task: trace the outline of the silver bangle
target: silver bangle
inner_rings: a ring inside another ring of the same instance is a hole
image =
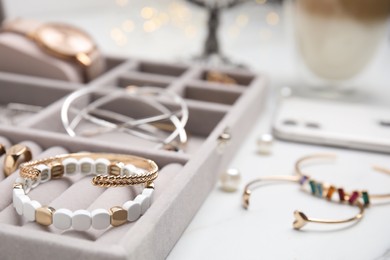
[[[82,120],[86,120],[103,128],[80,134],[86,136],[91,136],[118,130],[146,140],[159,143],[155,148],[161,148],[168,144],[172,144],[177,137],[181,145],[187,143],[187,135],[184,128],[188,120],[189,113],[187,105],[181,97],[175,93],[171,91],[157,87],[144,86],[146,87],[132,87],[127,90],[120,89],[110,90],[108,94],[90,103],[80,110],[71,105],[81,98],[95,92],[105,92],[106,90],[95,88],[82,89],[73,93],[66,98],[61,109],[61,121],[67,133],[71,136],[78,136],[75,130]],[[128,116],[112,111],[101,109],[99,107],[112,101],[118,98],[125,98],[123,97],[132,98],[134,97],[162,113],[158,115],[139,119],[134,119]],[[169,120],[175,128],[165,139],[158,136],[162,131],[151,123],[156,123]],[[155,98],[151,99],[151,96],[172,101],[181,108],[173,112]],[[78,113],[71,121],[69,118],[69,112]],[[114,123],[98,117],[100,116],[114,120],[121,123]]]

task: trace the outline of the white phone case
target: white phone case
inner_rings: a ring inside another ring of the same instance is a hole
[[[338,101],[311,99],[296,97],[289,97],[282,101],[273,123],[273,131],[275,136],[281,139],[309,143],[319,144],[374,151],[385,152],[390,152],[390,109],[355,103],[345,103]]]

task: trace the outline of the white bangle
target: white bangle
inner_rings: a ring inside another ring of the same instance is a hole
[[[137,220],[150,206],[154,191],[154,186],[152,181],[157,177],[158,171],[157,165],[153,161],[138,157],[125,155],[84,153],[77,154],[68,154],[30,162],[21,165],[20,171],[21,177],[17,178],[13,190],[13,205],[19,215],[23,215],[28,221],[34,221],[45,226],[53,225],[57,228],[62,230],[72,228],[76,230],[83,231],[87,230],[91,227],[95,229],[105,229],[110,226],[117,226]],[[91,174],[100,174],[94,177],[98,179],[94,184],[104,187],[112,187],[139,184],[143,184],[144,190],[132,200],[127,201],[121,206],[114,206],[108,210],[104,209],[96,209],[92,211],[82,210],[73,211],[63,208],[57,210],[49,206],[43,206],[37,201],[31,200],[27,194],[30,190],[51,179],[56,179],[65,176],[72,176],[76,174],[88,175]]]

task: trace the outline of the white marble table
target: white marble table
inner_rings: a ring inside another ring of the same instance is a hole
[[[249,4],[227,12],[223,17],[223,25],[220,37],[224,41],[223,51],[234,60],[247,64],[256,71],[260,71],[269,77],[272,90],[265,111],[260,112],[255,126],[243,143],[231,164],[242,172],[243,179],[239,193],[225,193],[215,188],[169,255],[168,259],[380,259],[390,259],[390,205],[377,205],[370,207],[362,221],[355,225],[345,225],[329,226],[309,225],[301,231],[292,230],[293,210],[301,209],[311,216],[335,218],[349,217],[357,212],[356,208],[329,203],[300,192],[297,185],[289,184],[268,185],[254,192],[251,208],[246,212],[240,205],[240,195],[245,182],[260,176],[292,173],[294,161],[304,155],[317,152],[336,152],[341,158],[337,165],[331,164],[316,167],[312,169],[321,179],[351,188],[365,188],[379,192],[386,192],[390,184],[390,178],[373,172],[369,167],[374,163],[390,167],[387,155],[276,141],[269,156],[262,156],[256,153],[256,140],[262,134],[270,131],[272,115],[275,108],[275,94],[280,86],[300,84],[296,68],[296,54],[291,46],[291,36],[289,32],[289,21],[279,6]],[[135,1],[131,0],[101,1],[93,6],[94,1],[78,1],[72,0],[61,3],[44,0],[34,0],[28,1],[14,0],[6,2],[8,13],[12,16],[20,15],[49,20],[61,20],[77,24],[91,32],[105,52],[115,54],[170,61],[186,60],[200,53],[204,30],[205,15],[202,10],[190,7],[182,1]],[[390,78],[386,74],[390,66],[388,45],[359,79],[360,85],[366,85],[377,103],[388,103]],[[170,20],[155,28],[145,26],[141,9],[148,5],[161,13],[169,14]],[[275,12],[280,19],[276,24],[265,23],[270,12]]]
[[[268,185],[255,191],[248,211],[241,208],[240,203],[242,189],[236,193],[225,193],[217,188],[212,192],[179,241],[170,254],[169,259],[390,259],[390,229],[387,224],[390,216],[390,205],[371,206],[366,212],[366,216],[356,225],[308,225],[300,231],[292,230],[293,211],[299,209],[313,217],[342,218],[349,217],[357,213],[357,209],[327,202],[301,192],[296,184],[281,183],[273,185]],[[311,153],[326,152],[337,153],[341,160],[336,164],[326,164],[312,168],[318,179],[341,185],[347,188],[367,188],[372,191],[387,192],[390,181],[389,177],[374,172],[369,168],[373,163],[390,166],[389,156],[370,153],[276,141],[273,147],[273,153],[269,156],[261,156],[256,153],[256,141],[260,133],[264,132],[264,126],[268,125],[268,118],[260,115],[258,122],[240,149],[231,166],[240,169],[243,175],[243,184],[258,177],[267,175],[292,174],[294,161],[300,157]]]

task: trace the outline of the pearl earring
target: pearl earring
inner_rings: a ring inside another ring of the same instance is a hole
[[[223,172],[219,177],[220,187],[223,191],[230,192],[234,192],[237,190],[238,190],[241,180],[241,175],[240,171],[236,169],[230,168]]]

